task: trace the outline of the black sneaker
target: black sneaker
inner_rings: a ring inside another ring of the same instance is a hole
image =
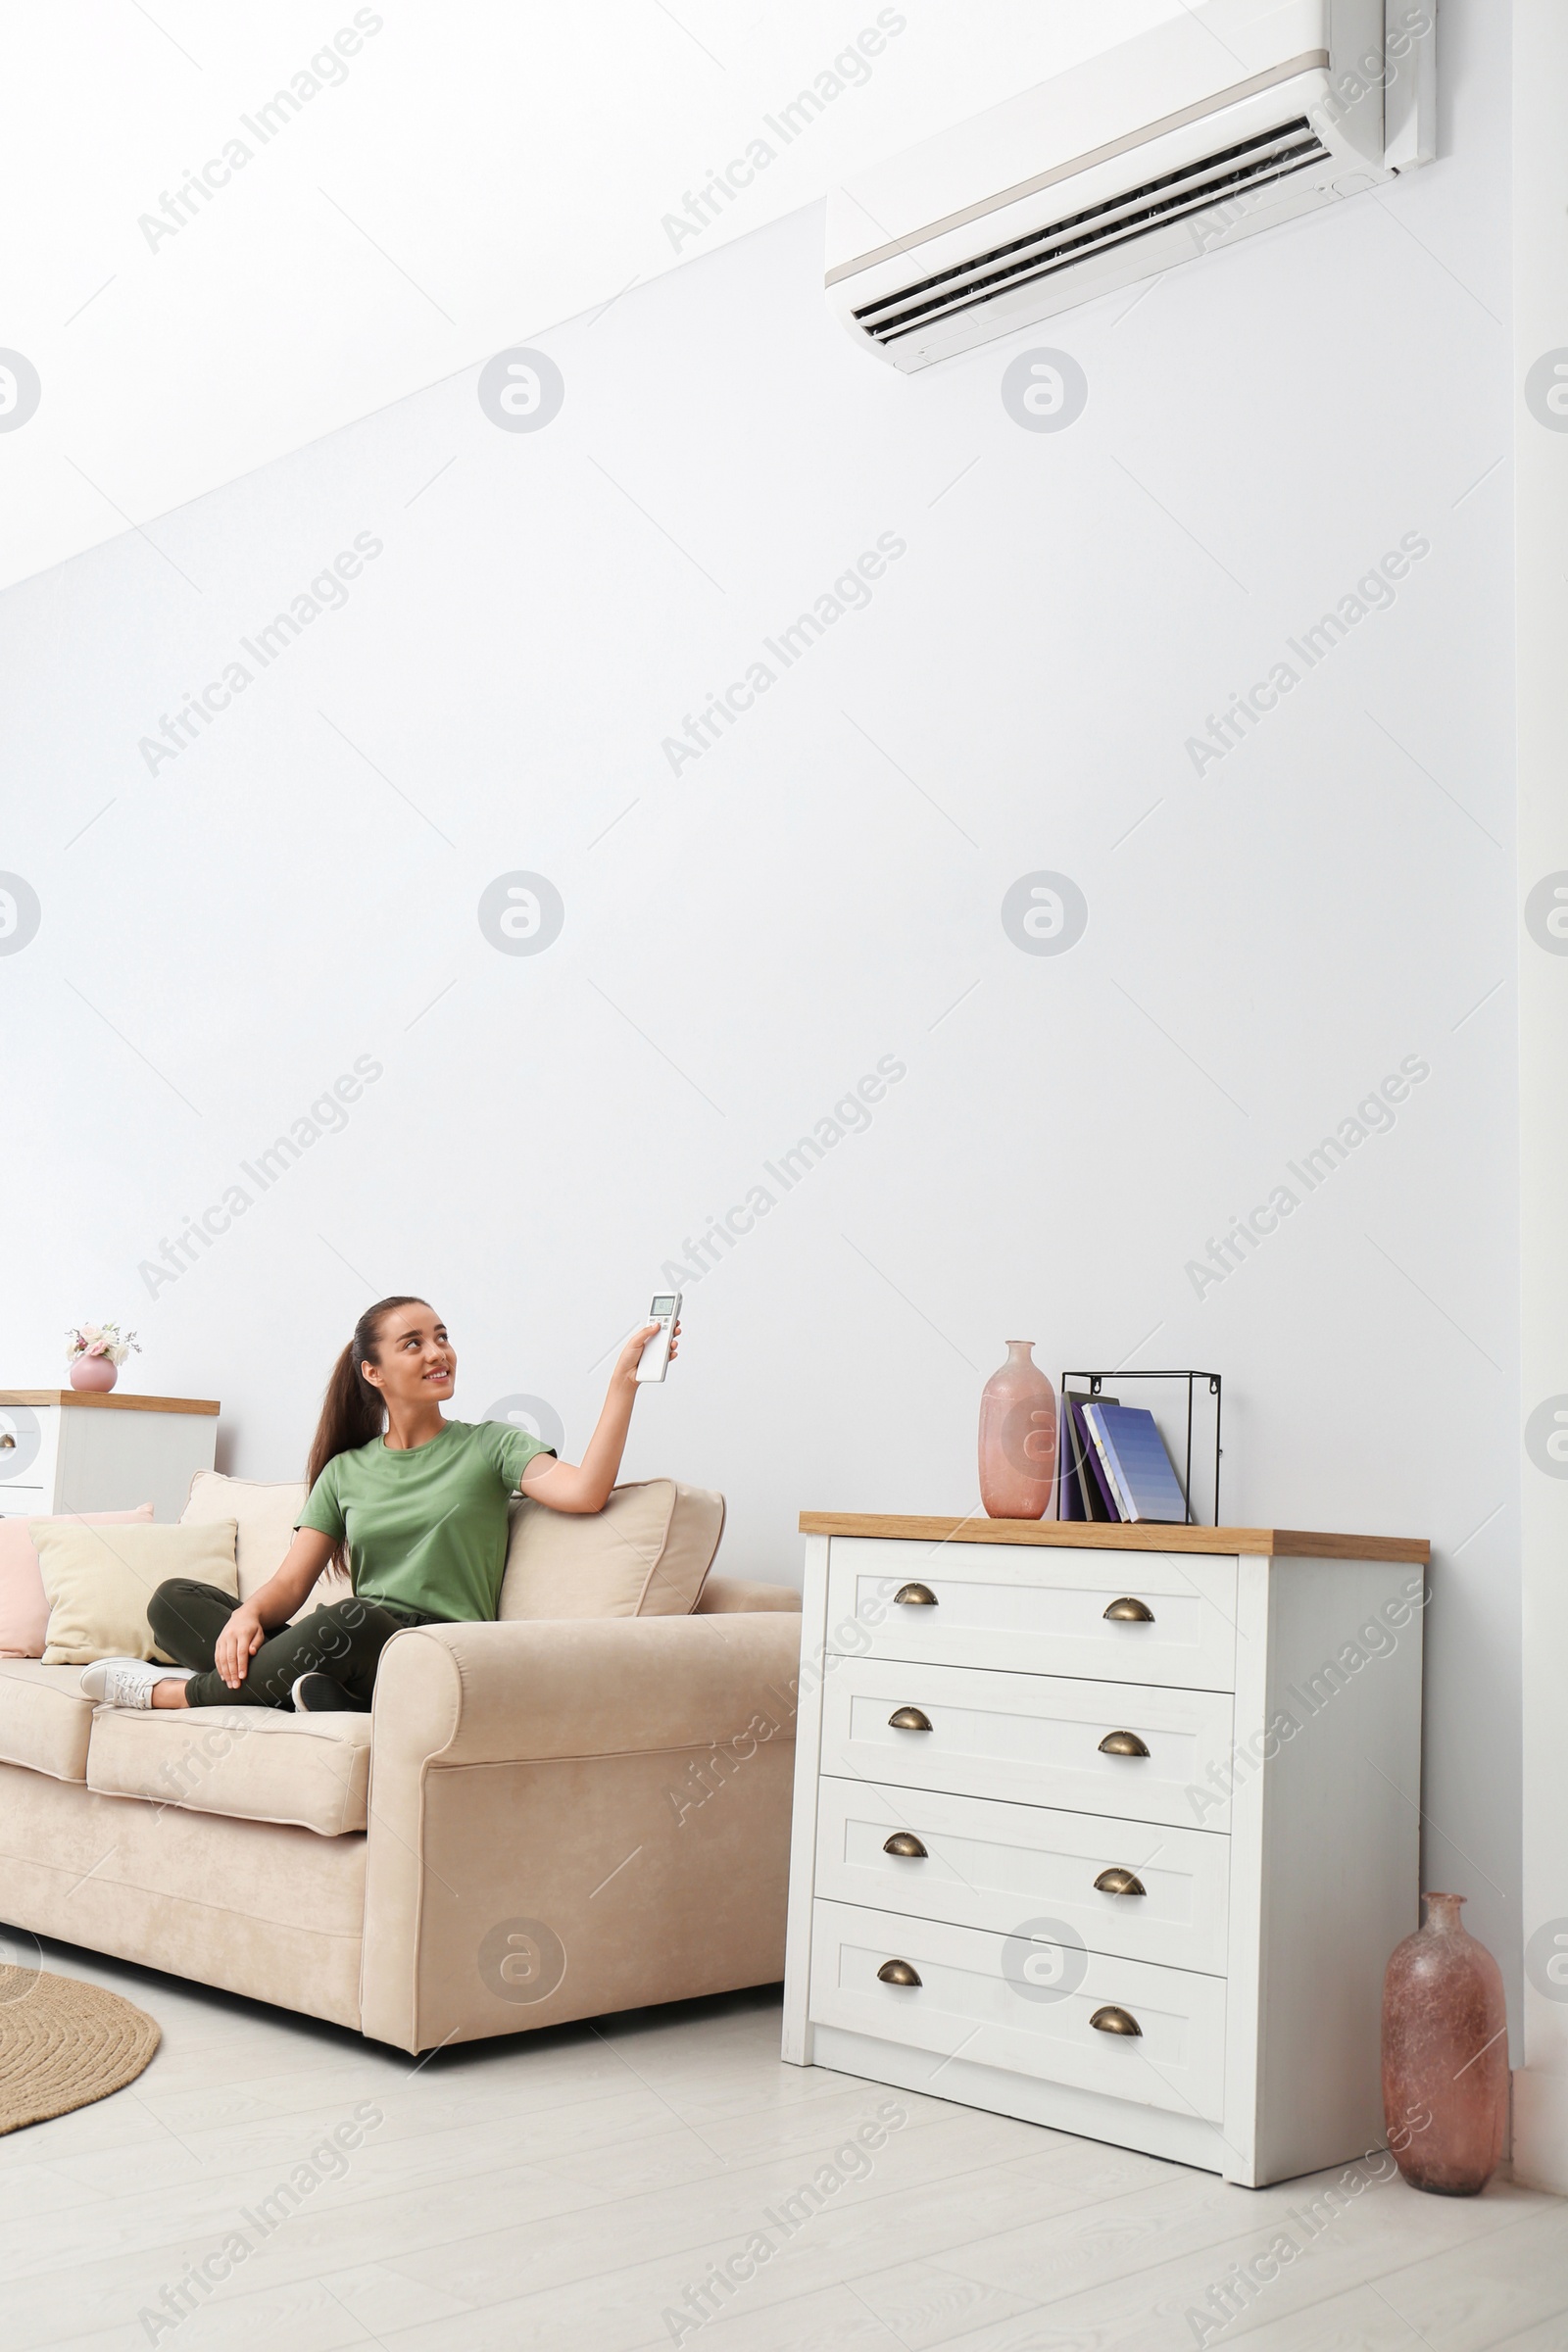
[[[327,1674],[314,1670],[299,1677],[292,1686],[292,1702],[294,1711],[302,1713],[318,1713],[334,1711],[363,1711],[353,1697]]]

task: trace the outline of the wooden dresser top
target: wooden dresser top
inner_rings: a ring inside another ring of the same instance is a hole
[[[93,1409],[131,1410],[175,1414],[217,1416],[221,1408],[218,1400],[182,1398],[131,1394],[86,1392],[68,1388],[64,1390],[0,1391],[0,1405],[56,1406],[82,1406]]]
[[[820,1512],[802,1512],[799,1523],[802,1534],[922,1542],[934,1544],[949,1542],[1179,1553],[1429,1562],[1431,1544],[1426,1539],[1352,1535],[1267,1528],[1190,1526],[1151,1523],[1109,1525],[1105,1523],[996,1520],[977,1514],[965,1518]]]

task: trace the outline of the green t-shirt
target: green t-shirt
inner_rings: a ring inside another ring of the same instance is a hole
[[[390,1449],[381,1438],[331,1458],[316,1482],[296,1526],[318,1531],[336,1543],[346,1541],[353,1590],[363,1597],[396,1601],[448,1621],[495,1619],[508,1542],[508,1502],[532,1458],[555,1450],[512,1425],[492,1421],[474,1425],[452,1421],[433,1440],[413,1449]]]

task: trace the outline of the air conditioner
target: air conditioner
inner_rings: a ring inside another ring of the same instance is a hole
[[[908,372],[1381,183],[1434,155],[1436,0],[1184,0],[1181,14],[879,166],[833,193],[828,206],[828,300],[857,342]]]

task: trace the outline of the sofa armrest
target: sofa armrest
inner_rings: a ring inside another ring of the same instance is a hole
[[[803,1594],[796,1589],[731,1577],[710,1574],[703,1585],[694,1613],[703,1615],[761,1612],[789,1612],[800,1614]]]
[[[742,1730],[771,1688],[775,1717],[790,1705],[789,1685],[799,1669],[799,1617],[760,1611],[716,1619],[692,1616],[456,1624],[414,1628],[395,1637],[383,1653],[376,1680],[371,1773],[504,1761],[595,1756],[710,1746]]]
[[[721,1615],[438,1625],[400,1632],[381,1654],[374,1699],[361,1998],[365,2033],[412,2050],[776,1981],[782,1971],[800,1621],[798,1614],[760,1610]]]

